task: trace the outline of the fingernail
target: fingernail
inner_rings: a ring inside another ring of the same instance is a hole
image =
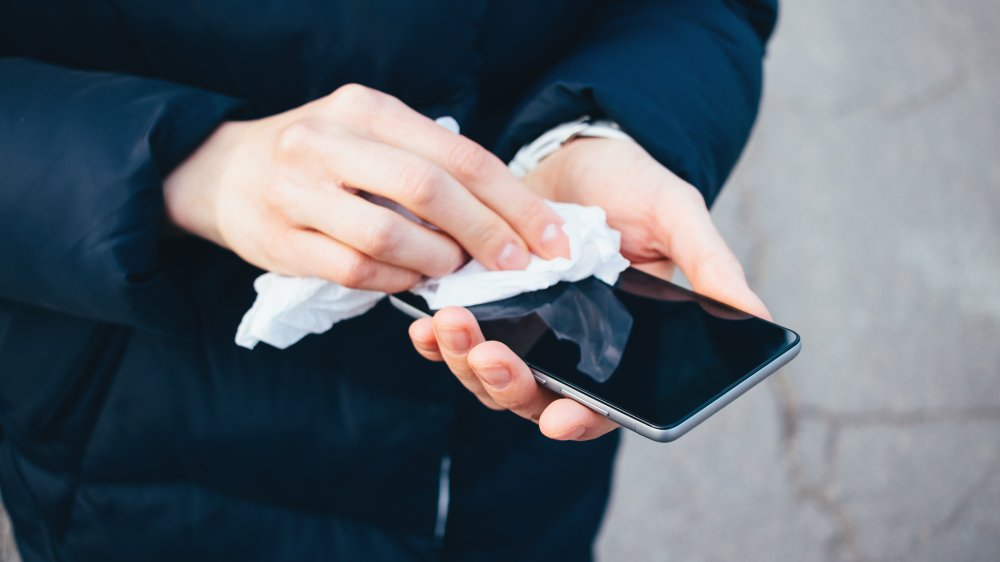
[[[499,268],[505,270],[522,270],[529,264],[530,257],[527,251],[520,245],[515,242],[509,242],[502,250],[497,261]]]
[[[580,427],[565,435],[564,438],[566,440],[574,440],[578,439],[583,436],[586,432],[587,428],[585,427]]]
[[[444,345],[452,351],[461,352],[467,351],[471,343],[471,339],[467,331],[459,328],[443,328],[440,332],[440,336]]]
[[[567,258],[571,257],[570,254],[569,240],[565,233],[559,224],[555,223],[550,223],[544,229],[541,238],[542,245],[551,256],[557,256]]]
[[[510,383],[512,378],[510,370],[505,365],[483,365],[475,367],[475,371],[486,384],[495,389],[501,389],[505,387]]]

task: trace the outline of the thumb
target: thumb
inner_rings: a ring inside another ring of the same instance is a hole
[[[749,287],[742,267],[716,228],[702,198],[682,198],[688,202],[674,201],[669,207],[671,214],[658,213],[659,238],[666,244],[666,255],[672,258],[690,282],[696,292],[756,316],[769,320],[771,316],[763,302]]]

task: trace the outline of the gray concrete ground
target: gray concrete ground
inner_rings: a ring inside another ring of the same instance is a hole
[[[805,350],[793,364],[676,443],[659,445],[627,434],[619,464],[612,506],[598,548],[602,560],[767,561],[857,560],[1000,561],[1000,3],[993,0],[788,0],[767,61],[767,91],[759,126],[742,162],[715,211],[720,226],[744,262],[752,282],[768,302],[778,320],[802,332]],[[0,562],[13,560],[9,539],[0,538]]]

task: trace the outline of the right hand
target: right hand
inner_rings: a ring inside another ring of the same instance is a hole
[[[286,112],[254,121],[225,122],[191,156],[168,176],[163,187],[168,216],[176,226],[231,249],[247,261],[264,269],[288,275],[321,277],[352,288],[391,292],[409,289],[425,276],[438,277],[456,270],[466,258],[464,251],[491,269],[523,269],[529,261],[529,251],[545,258],[568,257],[569,247],[559,215],[511,174],[499,159],[466,137],[448,131],[391,96],[357,85],[345,85],[326,97]],[[421,225],[357,195],[359,190],[392,200],[440,230]]]

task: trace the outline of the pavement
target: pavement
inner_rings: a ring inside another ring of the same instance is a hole
[[[718,224],[745,265],[749,278],[780,321],[803,334],[804,350],[792,364],[675,443],[659,444],[626,434],[610,509],[597,548],[603,561],[1000,561],[1000,3],[993,0],[797,0],[784,2],[780,27],[768,51],[765,99],[758,126],[740,164],[714,211]],[[16,559],[0,517],[0,562]]]

